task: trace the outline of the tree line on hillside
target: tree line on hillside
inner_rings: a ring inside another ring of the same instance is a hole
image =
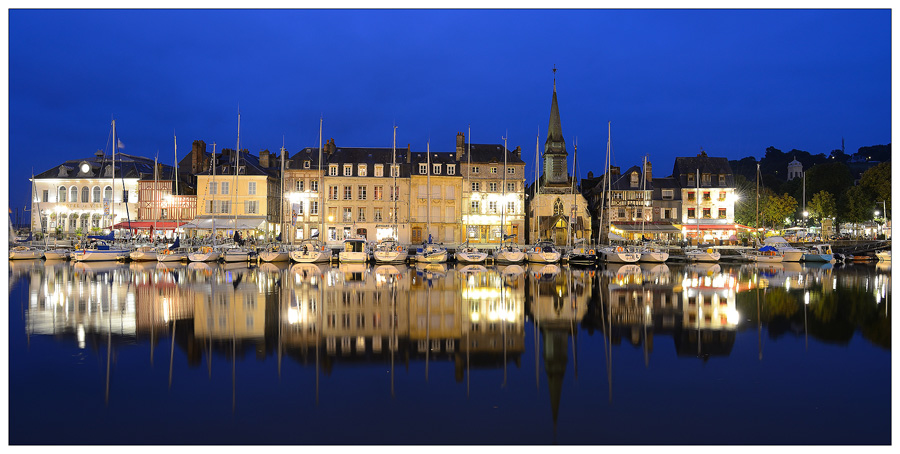
[[[786,153],[773,147],[767,148],[765,156],[758,161],[754,156],[728,162],[735,176],[736,191],[740,197],[735,205],[735,221],[741,224],[752,226],[756,225],[757,215],[756,210],[757,162],[760,170],[759,185],[759,226],[776,229],[803,219],[803,178],[787,179],[788,164],[795,159],[802,163],[805,173],[805,208],[809,215],[807,225],[820,225],[824,218],[835,218],[836,223],[862,223],[875,220],[883,221],[891,208],[890,159],[891,145],[887,144],[860,148],[854,155],[848,155],[841,150],[834,150],[827,157],[824,153],[814,155],[802,150],[792,150]]]

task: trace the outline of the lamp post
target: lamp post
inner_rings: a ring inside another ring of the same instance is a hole
[[[874,236],[877,238],[879,227],[877,220],[878,216],[881,214],[880,211],[876,210],[874,212],[874,216],[873,221],[875,224]]]

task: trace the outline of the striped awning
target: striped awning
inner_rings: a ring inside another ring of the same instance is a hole
[[[246,216],[230,217],[223,217],[201,216],[196,218],[189,223],[183,225],[182,228],[187,229],[192,229],[211,230],[215,227],[215,230],[243,230],[260,229],[266,221],[266,217],[250,217]]]

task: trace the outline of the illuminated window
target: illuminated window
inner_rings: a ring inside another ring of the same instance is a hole
[[[348,185],[343,187],[343,200],[351,200],[352,198],[352,187]]]
[[[427,164],[423,163],[420,163],[419,168],[419,174],[427,174]]]
[[[448,164],[447,169],[447,175],[455,175],[455,165],[453,164]]]
[[[337,176],[338,174],[338,165],[336,164],[332,164],[330,165],[329,166],[329,176]]]
[[[497,174],[497,167],[490,167],[490,173],[493,174]]]
[[[358,164],[358,176],[367,176],[367,164]]]
[[[557,198],[554,203],[553,213],[555,217],[556,216],[563,215],[564,213],[564,209],[562,201],[558,198]]]
[[[366,200],[367,196],[367,186],[363,185],[359,185],[358,188],[358,200]]]
[[[352,164],[345,164],[343,168],[343,176],[352,176]]]
[[[384,168],[383,164],[376,164],[374,168],[374,176],[377,177],[382,177]]]
[[[376,186],[374,187],[373,196],[373,200],[382,200],[383,198],[383,186]]]
[[[441,173],[441,164],[433,164],[433,171],[432,169],[433,174],[438,175]]]

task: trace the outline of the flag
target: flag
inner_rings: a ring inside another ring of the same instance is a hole
[[[120,139],[117,139],[117,148],[122,149],[126,148],[125,147],[123,143]]]

